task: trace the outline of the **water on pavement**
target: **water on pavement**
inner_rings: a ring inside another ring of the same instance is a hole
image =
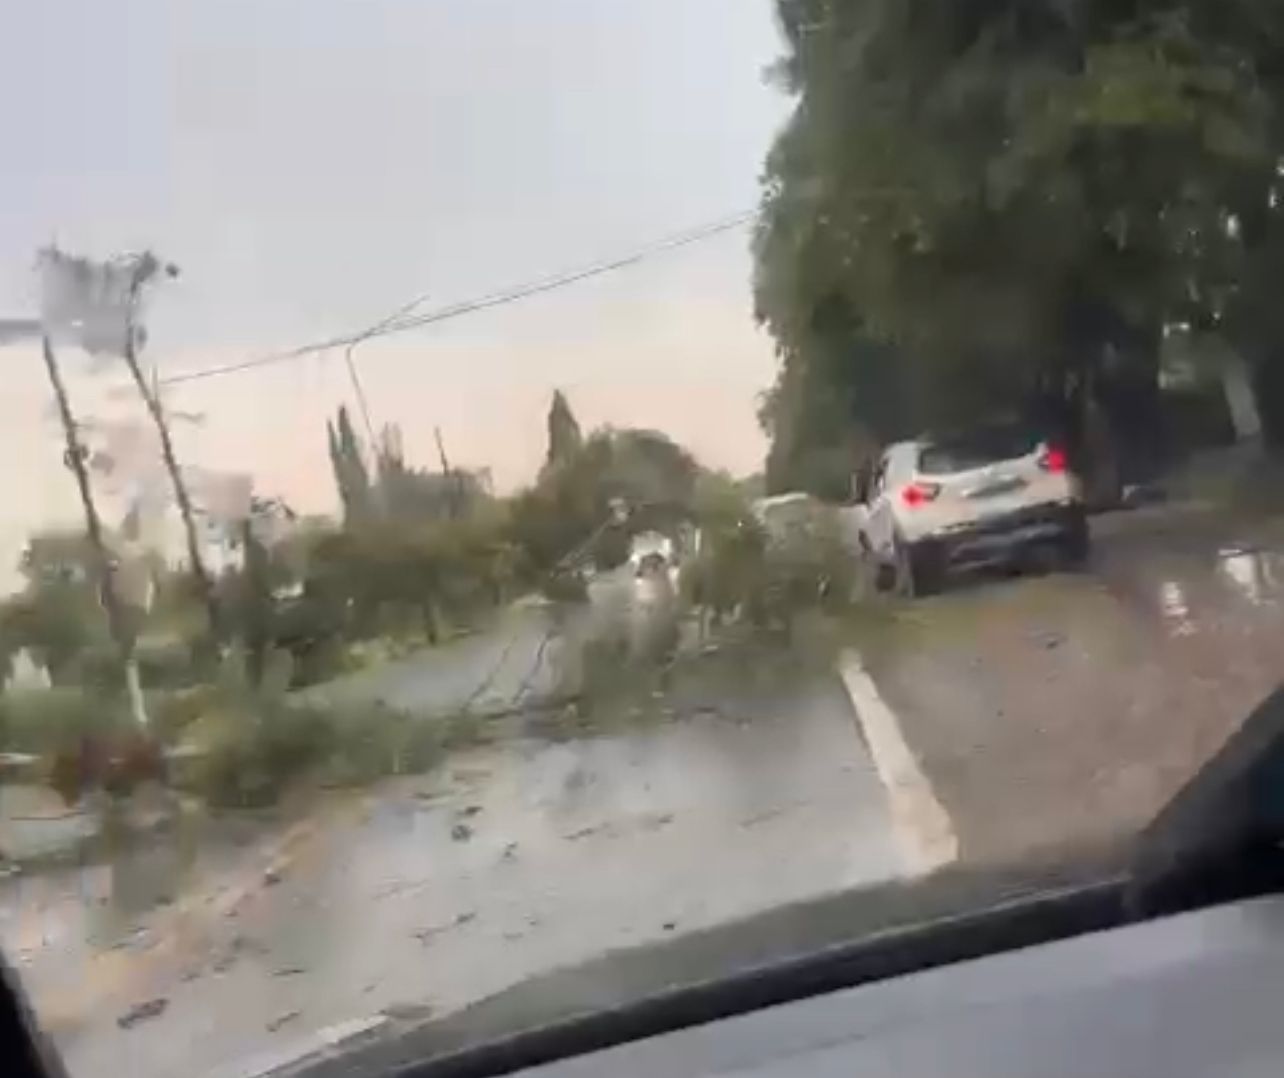
[[[1016,860],[1038,849],[1135,835],[1281,681],[1284,622],[1284,534],[1269,523],[1162,507],[1094,520],[1094,559],[1083,573],[962,581],[943,595],[895,609],[866,643],[870,671],[898,715],[907,741],[954,820],[964,859]]]
[[[318,834],[295,850],[287,868],[265,875],[238,903],[211,904],[208,926],[189,935],[190,946],[141,951],[119,989],[106,988],[94,1011],[54,1031],[74,1073],[92,1073],[103,1058],[139,1076],[212,1071],[270,1057],[294,1036],[371,1013],[454,1009],[531,975],[619,948],[707,926],[786,903],[893,877],[901,872],[881,789],[863,750],[852,714],[837,679],[820,678],[741,701],[734,706],[569,741],[508,741],[455,756],[433,775],[390,782],[370,793],[336,803]],[[159,998],[165,1009],[122,1030],[117,1021],[129,1008]]]

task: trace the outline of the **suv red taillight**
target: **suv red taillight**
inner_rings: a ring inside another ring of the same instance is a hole
[[[1062,473],[1067,470],[1068,462],[1066,453],[1062,448],[1055,446],[1048,446],[1040,457],[1038,462],[1040,467],[1044,470],[1051,473]]]
[[[902,488],[901,497],[905,505],[910,508],[916,508],[935,499],[938,495],[941,489],[939,484],[920,481],[915,481]]]

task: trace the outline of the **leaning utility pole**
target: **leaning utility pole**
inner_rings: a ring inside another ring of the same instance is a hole
[[[443,476],[448,488],[448,503],[452,518],[459,518],[462,514],[463,491],[461,478],[452,472],[446,453],[442,436],[440,426],[434,426],[434,434]]]
[[[137,329],[134,323],[138,298],[142,287],[160,268],[160,264],[149,251],[139,258],[133,272],[126,316],[127,320],[123,356],[135,386],[156,428],[163,460],[168,473],[183,526],[191,569],[206,610],[211,634],[216,642],[222,639],[222,622],[214,587],[203,560],[190,497],[179,466],[157,387],[149,386],[140,366],[137,350]]]
[[[177,268],[163,263],[150,251],[101,262],[71,256],[52,248],[41,252],[46,333],[56,330],[66,334],[88,352],[121,357],[156,430],[162,457],[184,528],[191,569],[208,616],[212,639],[220,641],[222,628],[215,592],[202,556],[191,500],[180,470],[158,388],[148,384],[138,357],[143,332],[137,323],[143,288],[160,273],[177,276]]]
[[[106,613],[110,633],[119,651],[132,716],[139,726],[145,727],[148,722],[134,650],[134,631],[127,621],[115,585],[115,564],[105,542],[86,466],[87,453],[80,441],[77,427],[68,396],[48,333],[42,333],[42,349],[45,366],[56,401],[65,439],[65,460],[75,477],[86,522],[86,528],[91,548],[98,565],[100,598]]]

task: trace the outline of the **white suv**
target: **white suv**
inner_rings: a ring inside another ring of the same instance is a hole
[[[880,581],[911,595],[937,590],[948,571],[1016,561],[1033,550],[1055,552],[1067,564],[1080,564],[1088,555],[1089,535],[1078,483],[1070,472],[1065,451],[1019,423],[996,423],[953,434],[897,443],[887,449],[868,480],[859,514],[859,539],[864,552],[874,559]]]

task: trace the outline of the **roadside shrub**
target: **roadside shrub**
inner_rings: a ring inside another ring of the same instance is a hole
[[[416,772],[435,765],[453,735],[448,722],[421,720],[379,704],[355,706],[293,699],[285,692],[291,678],[289,654],[281,651],[270,654],[259,686],[247,684],[243,658],[235,653],[226,658],[219,685],[213,689],[213,707],[187,725],[185,743],[193,749],[191,762],[184,765],[187,783],[217,807],[258,807],[274,803],[294,784],[308,780],[330,785],[365,783],[386,775]]]
[[[761,605],[760,593],[764,585],[766,569],[766,536],[751,516],[736,516],[710,520],[703,528],[699,552],[687,564],[680,579],[682,595],[685,601],[718,624],[725,620],[756,609]]]
[[[147,691],[145,695],[148,714],[156,737],[163,743],[173,743],[181,739],[187,729],[204,715],[216,709],[218,705],[218,692],[215,686],[207,684],[172,690]]]
[[[843,541],[838,519],[829,508],[818,504],[788,523],[787,527],[766,528],[754,515],[745,501],[730,489],[715,490],[702,515],[700,550],[687,566],[682,579],[682,598],[715,626],[729,620],[742,620],[760,628],[791,630],[795,616],[807,610],[839,607],[850,601],[855,585],[858,563]]]
[[[847,602],[855,586],[856,560],[844,544],[836,521],[822,516],[778,541],[769,541],[764,549],[763,570],[753,613],[760,622],[766,624],[787,625],[795,613],[815,607],[837,607]]]
[[[50,754],[77,743],[83,736],[109,732],[122,726],[126,721],[121,702],[115,698],[93,693],[81,688],[56,686],[48,689],[10,690],[0,696],[0,745],[6,751],[31,753],[41,755]]]
[[[221,807],[259,807],[275,803],[293,784],[310,779],[322,785],[355,785],[374,781],[385,776],[420,772],[434,766],[448,747],[456,747],[464,741],[462,728],[448,721],[419,719],[377,704],[358,709],[286,703],[261,708],[250,722],[224,714],[214,723],[215,735],[208,739],[193,771],[193,785],[211,804]]]
[[[141,681],[144,686],[156,688],[177,689],[191,686],[197,682],[199,672],[195,663],[192,649],[187,641],[178,639],[152,640],[144,638],[139,640],[135,650]]]
[[[258,807],[274,803],[286,787],[330,758],[337,741],[332,717],[323,709],[261,702],[252,715],[233,714],[226,710],[205,719],[205,743],[192,771],[194,785],[210,804],[220,807]]]
[[[286,695],[292,664],[288,651],[274,651],[265,658],[257,685],[251,678],[245,653],[238,649],[225,656],[211,698],[212,707],[186,726],[184,745],[193,751],[193,760],[183,768],[183,777],[212,804],[221,807],[251,807],[274,803],[283,788],[328,757],[334,738],[329,716],[323,709],[289,705]]]
[[[119,650],[113,643],[106,641],[86,646],[59,671],[61,684],[83,687],[84,691],[117,693],[123,690],[123,675]]]
[[[628,560],[630,551],[630,537],[627,529],[619,525],[612,525],[602,529],[593,543],[591,554],[594,565],[600,571],[608,571],[622,565]]]
[[[550,573],[542,580],[540,591],[544,597],[555,602],[585,602],[588,598],[587,586],[581,573],[572,569],[562,569]]]
[[[321,767],[321,781],[330,784],[354,784],[371,781],[384,776],[420,772],[434,765],[440,758],[450,738],[450,726],[446,720],[431,721],[417,718],[377,703],[368,707],[331,712],[330,722],[334,737],[331,756]]]
[[[144,638],[137,642],[134,653],[138,664],[140,681],[145,688],[176,689],[192,686],[198,682],[200,673],[190,645],[185,640],[151,640]],[[113,643],[106,641],[93,644],[80,651],[62,670],[63,683],[79,685],[91,690],[118,692],[124,687],[119,651]]]

